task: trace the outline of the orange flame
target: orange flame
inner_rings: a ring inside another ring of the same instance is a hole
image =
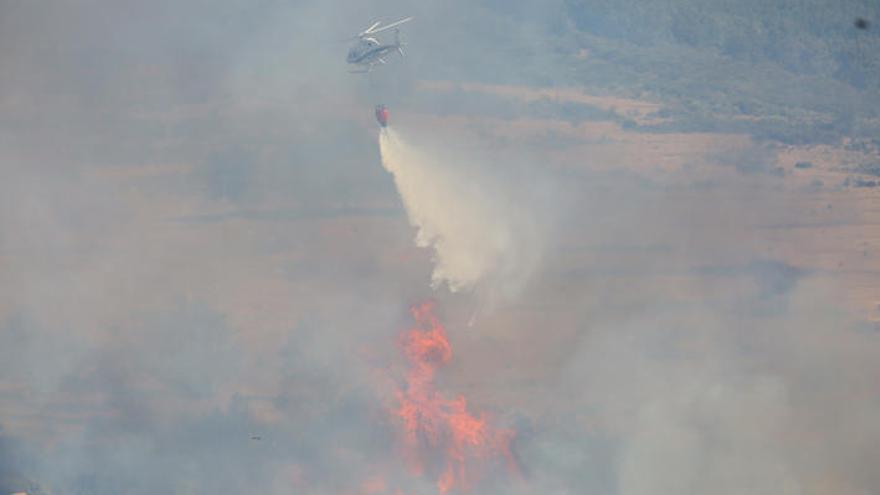
[[[411,470],[418,475],[424,474],[426,461],[432,465],[437,465],[437,487],[440,493],[447,493],[453,490],[467,491],[477,474],[473,472],[481,462],[499,454],[505,458],[510,468],[518,473],[517,465],[509,447],[514,435],[512,430],[493,428],[483,414],[476,418],[468,412],[465,398],[460,396],[452,400],[447,399],[435,389],[434,380],[438,367],[449,362],[452,352],[445,330],[433,312],[432,303],[425,303],[411,309],[417,325],[402,336],[401,345],[410,366],[401,389],[396,392],[399,405],[394,414],[402,420],[403,440]]]

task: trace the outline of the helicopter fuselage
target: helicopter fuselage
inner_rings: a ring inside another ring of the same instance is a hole
[[[349,72],[370,72],[375,64],[385,64],[386,60],[383,57],[396,50],[402,57],[404,55],[403,44],[400,40],[397,27],[412,20],[414,17],[408,17],[380,27],[381,21],[376,22],[353,38],[359,40],[349,51],[346,59],[348,63],[366,66],[364,70],[354,70]],[[383,44],[374,36],[378,33],[382,32],[395,27],[395,34],[394,43],[387,44]]]
[[[383,45],[373,38],[364,38],[358,44],[351,48],[347,56],[347,62],[353,64],[373,64],[378,62],[381,58],[397,48],[398,44],[387,44]]]

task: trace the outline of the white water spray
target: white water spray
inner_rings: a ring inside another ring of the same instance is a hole
[[[386,128],[380,134],[380,147],[383,165],[393,176],[410,222],[417,230],[415,242],[419,247],[432,248],[434,252],[432,286],[436,288],[445,285],[452,291],[472,289],[479,285],[486,287],[492,297],[499,292],[507,296],[520,288],[533,268],[537,255],[537,236],[526,209],[516,204],[500,190],[497,184],[481,176],[479,171],[469,165],[408,144],[398,133]]]

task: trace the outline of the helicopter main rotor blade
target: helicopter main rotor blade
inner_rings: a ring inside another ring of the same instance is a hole
[[[366,35],[371,34],[375,31],[372,31],[381,24],[381,21],[377,21],[372,25],[368,28],[359,34],[358,37]]]
[[[393,28],[402,24],[410,21],[414,19],[414,17],[407,17],[407,18],[400,20],[382,27],[378,29],[373,29],[377,26],[375,24],[368,30],[364,34],[373,34],[377,33]]]

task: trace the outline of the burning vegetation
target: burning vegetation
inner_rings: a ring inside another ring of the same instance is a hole
[[[435,376],[438,369],[449,362],[452,356],[452,350],[444,328],[435,315],[432,303],[424,303],[411,309],[416,325],[400,337],[400,345],[409,365],[404,380],[396,392],[397,406],[393,411],[395,423],[399,424],[403,450],[411,474],[436,480],[438,493],[466,492],[490,470],[505,464],[510,472],[519,475],[520,470],[511,449],[511,443],[515,435],[515,431],[494,425],[484,413],[474,417],[468,409],[466,400],[462,395],[450,400],[435,388]]]

